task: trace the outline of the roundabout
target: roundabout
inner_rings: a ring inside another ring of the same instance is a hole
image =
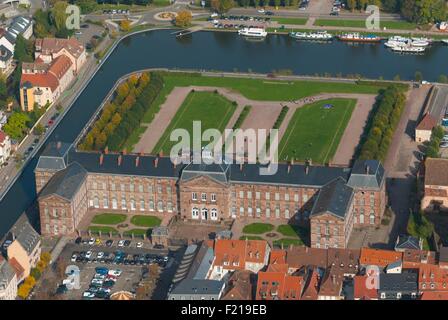
[[[177,14],[178,13],[172,12],[160,12],[156,14],[155,13],[154,17],[156,20],[163,21],[171,21],[176,18]]]

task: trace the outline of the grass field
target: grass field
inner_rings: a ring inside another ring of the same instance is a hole
[[[281,247],[282,243],[285,249],[291,245],[296,246],[303,246],[304,244],[300,239],[284,238],[281,239],[273,241],[273,245]]]
[[[154,148],[153,153],[157,153],[161,151],[165,154],[170,154],[171,147],[178,142],[170,141],[170,134],[175,129],[182,128],[188,130],[192,139],[193,121],[201,121],[201,130],[202,132],[210,128],[216,128],[222,133],[237,107],[230,101],[218,94],[213,92],[191,92],[187,97],[179,109],[166,130]],[[209,142],[203,142],[204,146]],[[193,145],[191,139],[191,146]]]
[[[136,226],[151,228],[157,226],[159,226],[161,222],[161,219],[157,217],[153,216],[149,216],[137,215],[131,218],[131,223]]]
[[[252,234],[261,234],[272,231],[274,228],[275,227],[271,224],[267,223],[253,223],[245,226],[244,225],[243,232],[243,233]]]
[[[329,19],[317,19],[314,23],[315,26],[324,26],[341,27],[364,28],[367,26],[365,20],[351,20]],[[387,29],[408,30],[412,30],[416,29],[417,25],[406,21],[381,21],[380,26],[381,30],[385,27]]]
[[[270,21],[275,21],[279,24],[294,25],[305,25],[307,21],[307,18],[288,18],[278,17],[274,17],[270,19],[272,20]]]
[[[280,143],[279,150],[279,160],[294,159],[302,161],[311,158],[314,163],[324,164],[331,160],[338,146],[343,133],[355,106],[357,100],[349,99],[329,99],[304,106],[296,110]],[[334,106],[329,109],[323,108],[326,104],[330,104]]]
[[[115,228],[106,226],[91,226],[87,229],[90,231],[97,234],[100,232],[103,234],[107,234],[111,232],[113,234],[118,234],[118,232]]]
[[[93,217],[91,223],[96,224],[115,225],[121,223],[123,223],[126,219],[126,215],[124,214],[104,213],[103,214],[99,214]]]
[[[263,238],[259,236],[244,235],[240,237],[239,240],[263,240]]]
[[[140,229],[136,228],[138,229],[132,229],[124,232],[123,234],[127,236],[131,236],[133,234],[135,236],[141,236],[148,235],[148,229]]]

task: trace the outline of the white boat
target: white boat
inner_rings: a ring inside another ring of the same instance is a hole
[[[406,45],[408,46],[396,46],[391,48],[393,51],[403,53],[422,53],[425,51],[425,47],[415,47],[411,45]]]
[[[262,28],[244,28],[238,31],[239,36],[240,35],[250,37],[263,38],[267,36],[267,32]]]
[[[393,40],[389,40],[385,42],[384,45],[389,48],[393,48],[399,46],[399,47],[408,45],[408,43],[406,42]]]
[[[430,42],[429,42],[425,40],[412,40],[411,45],[415,47],[425,47],[430,45]]]
[[[448,44],[448,39],[443,39],[441,40],[444,44]]]
[[[411,39],[413,42],[418,41],[428,42],[428,44],[431,44],[433,40],[431,38],[421,37],[411,37]]]
[[[407,42],[411,39],[409,38],[407,38],[402,36],[393,36],[389,38],[388,41],[403,42]]]
[[[308,32],[310,33],[304,32],[290,32],[290,37],[300,40],[329,40],[333,39],[333,35],[332,35],[325,31],[320,31],[316,32]]]

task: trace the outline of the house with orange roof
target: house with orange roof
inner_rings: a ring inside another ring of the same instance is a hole
[[[420,292],[431,291],[443,291],[448,292],[448,270],[440,267],[436,265],[419,265],[418,283],[418,287]]]
[[[74,79],[75,73],[74,65],[68,56],[62,55],[52,60],[50,64],[46,64],[42,62],[28,63],[24,63],[22,66],[22,73],[20,85],[20,97],[21,107],[23,111],[33,111],[36,105],[40,107],[52,104],[62,93]]]
[[[372,248],[362,248],[360,258],[360,265],[364,266],[373,265],[380,267],[385,267],[390,264],[398,261],[403,260],[403,253],[389,250],[376,249]]]
[[[374,277],[369,277],[366,275],[358,275],[354,277],[354,299],[357,300],[377,300],[378,298],[377,286],[375,282],[376,281]]]
[[[253,281],[256,275],[250,271],[242,270],[238,270],[233,272],[228,282],[227,286],[226,291],[221,300],[253,300],[252,291],[253,293]]]
[[[422,142],[429,141],[431,138],[432,129],[436,126],[437,126],[438,122],[435,118],[428,113],[426,113],[423,117],[419,124],[416,126],[415,131],[415,138],[416,142]]]
[[[344,299],[342,291],[344,276],[343,272],[339,269],[328,268],[323,276],[318,294],[318,300],[340,300]]]
[[[424,250],[420,250],[406,249],[403,253],[403,268],[408,269],[414,269],[419,268],[420,265],[437,265],[437,259],[436,252],[432,251]]]
[[[214,258],[211,269],[209,273],[209,279],[220,280],[228,273],[237,270],[247,270],[256,273],[268,264],[270,252],[270,248],[266,240],[243,240],[219,239],[214,242]]]
[[[41,39],[36,39],[35,44],[35,60],[39,59],[45,63],[50,64],[54,60],[61,56],[65,56],[70,59],[74,67],[74,71],[77,75],[81,68],[86,61],[86,51],[84,45],[80,42],[74,38],[65,39],[55,38],[45,38]]]
[[[448,300],[448,292],[446,291],[426,291],[424,292],[423,292],[420,298],[420,300]]]
[[[284,264],[275,264],[273,265],[269,265],[267,271],[260,271],[258,274],[258,278],[256,292],[256,300],[300,300],[303,288],[303,277],[296,275],[288,275],[288,265]]]
[[[427,211],[427,212],[443,210],[447,210],[448,206],[448,159],[436,158],[426,158],[424,165],[424,195],[421,201],[421,210]]]
[[[308,268],[304,277],[305,280],[304,284],[304,288],[301,299],[304,300],[318,300],[319,291],[321,279],[322,279],[323,271],[321,268],[317,267],[312,267],[314,268]]]

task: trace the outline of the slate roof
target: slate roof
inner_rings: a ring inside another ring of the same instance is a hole
[[[386,274],[382,273],[380,274],[379,289],[380,291],[403,292],[418,292],[418,287],[417,274],[413,272],[404,272],[399,274]]]
[[[40,236],[34,228],[30,224],[26,215],[22,215],[13,226],[9,231],[9,238],[18,241],[23,248],[24,248],[28,255],[29,255],[33,252],[37,245],[39,245],[40,240]]]
[[[385,172],[384,168],[381,163],[377,160],[356,160],[352,168],[350,177],[347,184],[354,188],[358,188],[377,189],[381,188],[383,181],[385,178]]]
[[[56,173],[42,190],[39,197],[42,198],[51,195],[55,194],[63,198],[68,200],[72,200],[74,196],[86,178],[87,176],[87,172],[81,165],[76,162],[72,162],[67,168]]]
[[[420,243],[420,239],[417,237],[412,236],[408,235],[400,235],[397,240],[397,242],[395,246],[395,250],[413,249],[417,250],[421,250]]]
[[[170,295],[219,295],[223,288],[226,282],[219,280],[190,279],[187,278],[179,283],[179,284],[175,286]]]
[[[344,218],[349,209],[354,193],[353,188],[347,186],[345,180],[339,177],[327,184],[322,188],[318,194],[316,201],[312,209],[311,216],[319,215],[325,213],[329,213],[335,216],[340,218]]]
[[[448,159],[436,158],[427,158],[425,161],[425,186],[427,185],[444,186],[448,186]]]
[[[181,180],[186,181],[204,175],[218,182],[226,184],[229,182],[229,178],[230,166],[226,164],[207,164],[203,163],[197,164],[191,163],[186,165],[182,172],[181,176]]]
[[[60,143],[52,142],[47,145],[42,153],[36,166],[36,170],[53,170],[58,171],[66,168],[68,164],[68,153],[70,149],[71,145],[66,143]]]
[[[10,265],[4,258],[0,256],[0,290],[5,290],[14,277],[15,276],[15,272],[13,268]]]
[[[0,45],[0,60],[3,61],[7,61],[11,59],[13,55],[13,53],[3,45]]]
[[[18,16],[13,19],[12,23],[8,29],[8,32],[12,33],[16,38],[17,36],[17,35],[22,33],[26,31],[26,29],[28,29],[32,22],[31,19],[23,17],[24,16]]]

